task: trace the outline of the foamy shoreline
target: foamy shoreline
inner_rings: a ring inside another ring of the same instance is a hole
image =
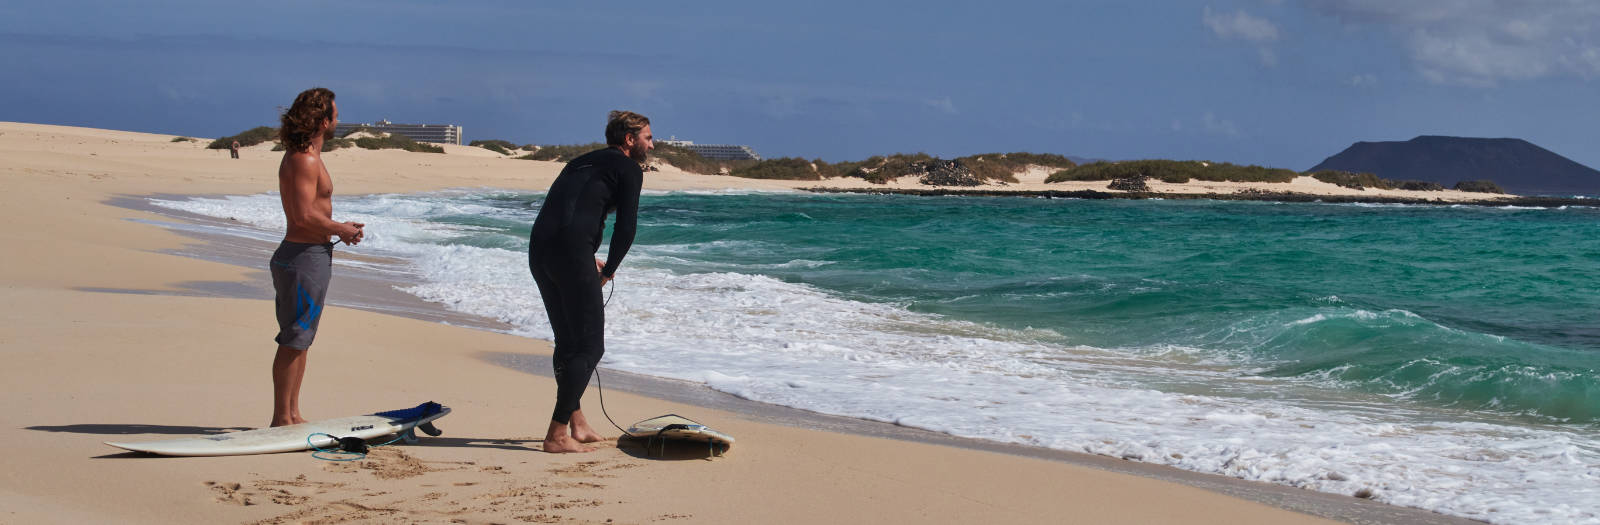
[[[740,448],[717,461],[658,461],[613,448],[577,457],[535,453],[538,416],[548,411],[549,381],[484,361],[484,355],[547,356],[548,344],[506,335],[336,307],[330,308],[306,383],[307,415],[316,418],[438,400],[457,410],[440,424],[447,434],[418,446],[386,449],[358,465],[324,464],[295,454],[187,460],[116,454],[99,441],[150,439],[260,425],[267,411],[266,363],[270,360],[270,301],[194,295],[195,289],[231,290],[265,279],[261,270],[170,254],[211,249],[153,223],[171,218],[105,204],[111,198],[158,194],[256,194],[273,189],[277,154],[247,149],[242,160],[158,135],[0,122],[0,170],[6,174],[5,237],[19,247],[0,273],[6,296],[6,392],[17,402],[2,433],[25,452],[4,459],[8,478],[0,493],[11,521],[291,521],[318,520],[487,522],[538,519],[633,522],[679,519],[698,522],[904,521],[1052,521],[1066,515],[1093,522],[1314,523],[1320,519],[1238,499],[1239,491],[1213,475],[1180,484],[1014,455],[776,426],[736,411],[617,392],[606,400],[642,412],[688,412],[740,437]],[[548,186],[560,164],[397,152],[342,151],[327,155],[338,194],[415,192],[454,187],[495,187],[539,191]],[[1264,498],[1283,508],[1365,509],[1375,521],[1461,520],[1346,498],[1283,489]],[[783,183],[653,172],[645,185],[650,190],[792,189]]]

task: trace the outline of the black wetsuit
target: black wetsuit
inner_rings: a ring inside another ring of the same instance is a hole
[[[541,295],[555,334],[554,371],[557,387],[557,399],[552,420],[567,425],[572,413],[580,408],[579,401],[595,368],[604,352],[604,305],[601,294],[601,272],[596,272],[595,255],[602,239],[606,217],[611,211],[616,213],[608,256],[602,273],[611,278],[629,249],[635,236],[639,198],[643,175],[639,164],[616,148],[608,148],[585,154],[569,162],[551,186],[533,226],[530,242],[529,265]]]

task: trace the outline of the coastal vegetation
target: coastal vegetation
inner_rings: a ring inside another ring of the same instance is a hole
[[[726,174],[740,169],[759,164],[757,161],[732,161],[708,159],[690,149],[658,143],[651,154],[652,158],[671,165],[684,172],[708,175]],[[535,160],[559,162],[566,162],[587,153],[608,147],[605,143],[595,143],[572,145],[549,145],[537,146],[534,152],[515,158],[526,160]],[[531,145],[522,149],[532,149]],[[507,145],[505,141],[497,141]]]
[[[1323,170],[1309,174],[1314,178],[1320,181],[1334,184],[1344,187],[1359,189],[1371,188],[1382,189],[1391,189],[1413,191],[1441,191],[1445,189],[1441,184],[1425,181],[1383,179],[1371,173],[1360,173],[1336,170]]]
[[[444,149],[440,146],[432,144],[418,142],[403,135],[378,132],[365,127],[355,129],[341,137],[334,138],[324,141],[321,151],[326,152],[347,148],[358,147],[371,150],[396,149],[413,152],[438,153],[444,153]],[[271,151],[284,151],[282,144],[277,144]]]
[[[874,156],[858,162],[842,162],[832,166],[840,176],[859,178],[875,184],[886,184],[902,176],[925,173],[926,169],[917,169],[935,158],[927,154],[919,152],[914,154],[895,154],[887,156]]]
[[[974,155],[945,160],[920,152],[875,156],[862,160],[831,163],[818,159],[788,157],[751,161],[707,161],[707,169],[692,169],[695,164],[674,159],[668,161],[686,171],[711,174],[723,171],[709,169],[710,166],[728,167],[728,175],[747,178],[795,180],[820,180],[839,177],[859,178],[875,184],[886,184],[904,176],[917,176],[926,184],[975,186],[990,182],[1017,182],[1016,175],[1036,165],[1060,169],[1071,168],[1076,164],[1061,155],[1018,152]]]
[[[1393,185],[1388,181],[1378,177],[1374,174],[1362,172],[1361,173],[1335,170],[1323,170],[1309,174],[1314,178],[1320,181],[1337,185],[1343,187],[1358,189],[1370,188],[1385,189],[1393,189]]]
[[[1475,180],[1471,181],[1466,181],[1458,182],[1453,189],[1466,192],[1493,193],[1501,194],[1506,193],[1502,188],[1492,181],[1488,180]]]
[[[741,169],[758,164],[758,161],[746,160],[733,161],[709,159],[690,149],[657,142],[651,156],[686,172],[699,174],[712,175],[735,172]]]
[[[218,138],[211,142],[206,148],[211,149],[228,149],[235,140],[243,147],[248,147],[275,140],[278,134],[277,128],[266,126],[260,126],[242,132],[236,135]]]
[[[355,140],[346,138],[333,138],[325,141],[321,149],[323,153],[345,148],[355,147]],[[285,149],[280,142],[272,148],[272,151],[284,151]]]
[[[1014,183],[1019,182],[1015,175],[1024,172],[1032,166],[1040,166],[1062,170],[1074,168],[1078,164],[1061,155],[1051,154],[1039,154],[1023,152],[995,153],[957,157],[955,161],[970,170],[974,176],[981,180]]]
[[[199,142],[199,139],[183,136],[178,136],[173,138],[170,142]]]
[[[731,170],[730,174],[737,177],[757,179],[808,180],[821,180],[825,177],[817,171],[819,166],[826,166],[826,163],[819,161],[811,161],[801,158],[782,157],[784,158],[767,159]]]
[[[363,137],[354,139],[354,145],[361,148],[373,150],[386,149],[400,149],[412,152],[437,153],[444,153],[444,149],[440,146],[416,141],[403,135],[395,134],[389,134],[378,137]]]
[[[537,150],[531,153],[517,157],[517,159],[562,162],[566,162],[586,153],[607,147],[604,143],[595,143],[576,145],[549,145],[539,146]]]
[[[323,151],[331,151],[329,144],[333,144],[332,149],[352,146],[370,150],[397,149],[412,152],[437,153],[444,153],[443,147],[433,144],[418,142],[404,135],[393,133],[382,132],[365,127],[359,127],[347,133],[343,137],[325,142]]]
[[[479,147],[505,155],[509,155],[519,147],[508,141],[491,139],[489,140],[474,140],[469,142],[468,146]]]
[[[1213,182],[1257,182],[1288,183],[1301,174],[1292,170],[1277,168],[1267,168],[1253,165],[1241,166],[1228,163],[1214,163],[1201,161],[1145,160],[1120,162],[1098,162],[1055,172],[1046,179],[1046,183],[1070,181],[1108,181],[1120,179],[1134,179],[1149,178],[1168,183],[1184,183],[1194,180]]]

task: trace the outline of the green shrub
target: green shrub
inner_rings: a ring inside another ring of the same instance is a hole
[[[1476,180],[1472,181],[1462,181],[1457,183],[1453,188],[1457,190],[1467,192],[1474,192],[1502,194],[1506,192],[1491,180]]]
[[[913,163],[927,163],[935,159],[931,156],[921,152],[914,154],[896,154],[888,156],[874,156],[862,161],[854,163],[841,163],[837,166],[837,171],[847,177],[861,178],[875,184],[885,184],[906,175],[921,175],[926,172],[913,169]]]
[[[1291,170],[1253,166],[1240,166],[1229,163],[1211,163],[1199,161],[1139,160],[1119,162],[1098,162],[1055,172],[1046,179],[1047,183],[1070,181],[1106,181],[1131,178],[1151,178],[1170,183],[1184,183],[1194,180],[1217,182],[1260,182],[1283,183],[1290,182],[1300,174]]]
[[[384,132],[364,126],[359,126],[343,134],[338,138],[345,138],[358,133],[365,133],[373,135],[382,135],[386,133]]]
[[[744,169],[754,167],[766,161],[742,160],[735,161],[708,159],[694,151],[686,148],[657,143],[651,155],[655,158],[670,164],[685,172],[709,175],[721,174],[726,168],[730,173]]]
[[[276,128],[266,126],[262,126],[247,130],[236,135],[216,139],[207,146],[208,149],[229,149],[233,141],[238,141],[241,147],[248,147],[277,139],[278,132]]]
[[[813,166],[812,162],[802,158],[785,158],[768,159],[732,170],[730,174],[737,177],[760,179],[805,180],[819,180],[823,178],[819,173],[819,169]]]
[[[176,143],[177,142],[198,142],[199,139],[183,136],[178,136],[173,138],[170,142]]]
[[[538,150],[526,155],[515,157],[519,159],[564,162],[569,161],[583,154],[608,147],[600,142],[580,145],[554,145],[540,146]]]
[[[344,138],[334,138],[325,141],[321,149],[322,152],[330,152],[338,149],[355,147],[355,140]],[[274,145],[271,151],[277,152],[286,150],[286,148],[280,143]]]
[[[820,178],[833,178],[843,176],[838,164],[831,164],[826,162],[819,158],[811,160],[811,164],[815,166],[817,174]]]
[[[973,175],[983,180],[1000,180],[1008,182],[1018,182],[1015,175],[1026,170],[1031,166],[1037,165],[1061,169],[1071,169],[1077,164],[1063,156],[1054,154],[1038,154],[1023,152],[993,153],[960,157],[953,160],[973,171]]]
[[[761,162],[752,160],[734,161],[725,161],[708,159],[689,149],[657,143],[651,154],[653,159],[669,164],[685,172],[709,175],[714,175],[757,166]],[[579,145],[552,145],[538,146],[536,151],[515,158],[519,159],[566,162],[587,153],[609,147],[601,142]],[[535,146],[529,145],[522,148],[527,149]]]
[[[333,151],[338,149],[356,147],[355,140],[344,138],[333,138],[325,141],[322,148],[323,152]]]
[[[354,139],[354,145],[361,148],[374,150],[387,149],[400,149],[411,152],[444,153],[444,149],[440,146],[417,142],[410,138],[399,134],[390,134],[382,137],[366,137]]]
[[[1371,173],[1360,173],[1332,170],[1325,170],[1310,174],[1317,180],[1345,187],[1359,189],[1369,188],[1386,189],[1394,189],[1392,182],[1378,177]]]
[[[510,155],[512,150],[517,149],[517,146],[507,141],[501,140],[475,140],[469,142],[469,146],[480,147],[505,155]]]
[[[1389,183],[1396,189],[1411,191],[1441,191],[1445,189],[1443,185],[1434,182],[1407,180],[1393,181],[1389,181]]]

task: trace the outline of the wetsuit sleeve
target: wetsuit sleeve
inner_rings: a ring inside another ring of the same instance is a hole
[[[610,245],[608,250],[607,261],[601,273],[606,278],[612,277],[629,249],[635,237],[640,194],[642,187],[642,171],[638,169],[624,170],[619,182],[616,211]]]

